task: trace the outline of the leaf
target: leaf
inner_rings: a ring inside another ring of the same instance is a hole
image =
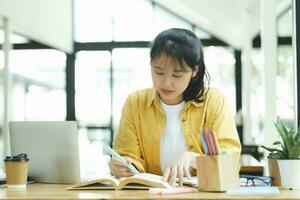
[[[288,153],[280,149],[276,148],[272,148],[264,146],[261,147],[263,148],[270,152],[269,156],[272,158],[275,158],[276,156],[276,159],[283,159],[288,157]]]
[[[299,127],[295,135],[294,140],[295,140],[295,144],[300,144],[300,127]]]
[[[278,151],[278,149],[277,148],[273,148],[267,147],[263,145],[262,144],[262,148],[263,148],[270,152]]]
[[[300,155],[300,145],[296,145],[298,146],[294,146],[290,149],[288,157],[290,159],[298,159]]]
[[[272,148],[264,146],[261,146],[265,149],[270,152],[269,156],[268,157],[276,159],[299,159],[300,157],[300,127],[296,130],[293,129],[289,130],[288,129],[280,118],[281,117],[277,117],[275,122],[274,123],[275,126],[282,140],[282,142],[278,141],[276,141],[272,144],[275,145],[280,145],[280,147],[278,146],[276,148]]]
[[[280,159],[284,159],[288,158],[288,154],[283,151],[279,150],[276,152],[275,152],[279,157],[280,155]]]
[[[272,144],[275,145],[281,145],[283,144],[279,141],[276,141]]]
[[[289,141],[293,138],[290,138],[289,133],[286,127],[283,123],[279,117],[278,116],[275,123],[274,123],[277,130],[281,137],[283,141],[284,146],[282,147],[287,149],[287,151],[290,149],[291,141]]]
[[[282,159],[282,157],[279,157],[281,156],[275,153],[270,153],[268,157],[272,159]]]

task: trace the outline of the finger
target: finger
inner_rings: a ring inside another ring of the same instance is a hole
[[[121,177],[126,177],[134,175],[130,170],[131,169],[129,169],[125,167],[113,167],[111,170],[112,174],[116,177],[118,178]]]
[[[186,178],[191,179],[190,170],[189,172],[189,167],[188,166],[184,166],[183,170],[184,170],[185,177],[188,177]]]
[[[114,176],[114,167],[112,161],[108,161],[110,162],[108,163],[109,165],[110,171]]]
[[[135,174],[133,172],[129,171],[124,171],[126,172],[122,172],[122,177],[127,177],[132,176]]]
[[[121,172],[131,172],[131,170],[127,167],[118,167],[118,170]]]
[[[109,167],[111,170],[112,171],[127,171],[131,170],[126,166],[128,165],[123,166],[125,165],[121,165],[116,161],[111,160],[109,163]]]
[[[179,186],[181,187],[183,184],[183,177],[184,173],[183,166],[178,166],[177,171],[178,175],[177,175],[179,179]]]
[[[171,169],[170,180],[170,184],[174,187],[176,187],[176,183],[177,173],[177,166],[173,166]]]
[[[125,167],[127,166],[127,163],[123,161],[115,159],[114,157],[111,161],[113,165]]]
[[[117,172],[113,175],[117,178],[128,177],[133,175],[132,172],[128,171],[130,172],[121,172],[119,171]]]
[[[132,163],[132,158],[124,156],[123,158],[125,158],[125,159],[128,163]]]
[[[169,176],[170,172],[170,167],[169,167],[165,170],[164,177],[164,181],[168,181]]]

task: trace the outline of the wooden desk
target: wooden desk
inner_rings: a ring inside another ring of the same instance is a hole
[[[50,200],[57,199],[245,199],[270,199],[268,198],[276,199],[300,199],[300,190],[282,190],[280,195],[271,197],[261,196],[236,197],[228,196],[223,193],[215,193],[201,192],[185,194],[169,195],[162,196],[156,195],[150,195],[147,190],[123,190],[119,191],[105,190],[73,191],[65,190],[69,185],[45,184],[40,184],[36,183],[28,186],[26,190],[19,190],[7,189],[3,184],[0,188],[0,199],[52,199]]]
[[[240,162],[241,166],[240,173],[247,173],[252,174],[263,175],[264,166],[251,155],[249,154],[242,154],[240,158]]]

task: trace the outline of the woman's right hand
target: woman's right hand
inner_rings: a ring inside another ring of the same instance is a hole
[[[114,158],[112,158],[112,159],[109,163],[109,167],[112,174],[117,178],[133,176],[135,174],[127,167],[127,163],[123,161],[118,160]],[[124,157],[128,163],[132,163],[131,160],[131,158],[127,157],[124,156]]]

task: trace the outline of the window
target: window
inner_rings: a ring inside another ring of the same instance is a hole
[[[277,68],[276,83],[276,109],[277,115],[281,117],[286,125],[293,128],[295,110],[294,97],[295,88],[294,81],[293,57],[292,52],[292,46],[288,44],[284,45],[279,45],[277,53],[277,66],[274,66]],[[255,144],[262,144],[264,141],[263,128],[264,106],[264,95],[262,83],[263,65],[263,57],[261,49],[254,49],[252,55],[252,59],[253,65],[251,79],[251,95],[250,99],[251,115],[251,130],[252,136]],[[289,9],[277,19],[278,21],[278,37],[291,37],[292,33],[292,22],[291,9]]]
[[[153,39],[153,10],[151,2],[148,0],[114,0],[114,7],[113,14],[114,12],[113,29],[113,37],[114,41],[149,41]]]
[[[10,66],[12,74],[12,120],[64,120],[66,115],[65,78],[65,68],[66,58],[64,53],[54,50],[13,50],[11,53],[11,59]]]
[[[230,48],[209,46],[211,47],[204,48],[204,55],[206,67],[211,79],[210,83],[210,87],[218,88],[226,97],[229,103],[231,108],[232,114],[236,114],[236,101],[235,96],[236,98],[235,89],[235,60],[233,52]]]
[[[89,42],[112,41],[112,19],[113,15],[112,11],[113,5],[111,0],[76,0],[75,3],[74,19],[75,23],[75,41],[80,42]]]
[[[11,34],[10,38],[10,42],[13,43],[24,43],[28,42],[28,39],[25,38],[19,35],[12,33],[14,34]],[[4,41],[4,32],[1,28],[0,26],[0,43],[1,45]]]
[[[138,89],[144,89],[142,88],[152,87],[151,71],[150,64],[150,53],[148,48],[124,48],[120,49],[114,49],[112,53],[113,69],[113,84],[114,82],[113,91],[113,108],[114,124],[118,125],[121,112],[124,103],[128,95],[132,92]]]
[[[261,144],[264,142],[263,127],[264,105],[264,95],[262,79],[263,70],[262,65],[263,67],[263,58],[261,49],[254,49],[251,56],[252,63],[253,65],[252,72],[250,80],[247,80],[251,83],[250,86],[250,90],[251,94],[250,99],[250,110],[251,122],[247,122],[251,124],[251,135],[253,139],[255,144]]]
[[[162,31],[171,28],[185,28],[191,30],[192,30],[192,25],[175,16],[169,12],[168,12],[164,9],[158,6],[155,6],[154,9],[154,26],[155,32],[153,37]]]
[[[277,106],[277,115],[281,117],[287,125],[291,128],[294,126],[295,108],[294,98],[295,86],[294,78],[293,55],[292,46],[290,45],[282,45],[278,47],[278,60],[277,71],[276,86]]]
[[[75,78],[76,82],[76,94],[75,98],[76,108],[76,113],[77,119],[81,125],[94,126],[107,126],[110,124],[111,112],[111,96],[110,75],[111,55],[109,51],[79,51],[76,56]]]
[[[293,64],[293,52],[291,43],[284,45],[278,45],[277,75],[276,82],[277,111],[277,115],[281,117],[284,122],[288,127],[293,128],[294,124],[295,112],[295,88],[296,88],[294,76],[295,72]],[[278,18],[278,35],[281,37],[292,37],[292,9],[290,8]]]
[[[194,32],[198,38],[203,39],[208,39],[212,37],[210,35],[199,28],[196,27],[194,30]]]
[[[1,108],[2,108],[3,108],[4,104],[4,99],[3,92],[4,94],[3,81],[4,80],[3,77],[4,60],[4,55],[2,50],[0,50],[0,104]],[[0,110],[0,135],[2,131],[3,117],[4,112],[3,109],[1,109]],[[2,150],[2,149],[1,147],[0,150],[0,154]],[[1,143],[1,139],[0,141]]]
[[[278,36],[283,37],[287,37],[287,36],[291,37],[292,35],[292,29],[293,31],[292,24],[292,10],[291,8],[284,12],[278,19]]]

